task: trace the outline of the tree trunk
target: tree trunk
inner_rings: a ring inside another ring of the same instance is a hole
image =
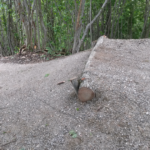
[[[150,11],[150,7],[149,0],[146,0],[145,12],[144,17],[144,23],[141,35],[141,38],[144,38],[146,34],[146,31],[147,23]]]
[[[116,12],[115,12],[112,14],[113,16],[112,21],[111,32],[110,37],[113,38],[114,26],[116,19],[115,14],[116,16]],[[113,6],[114,11],[116,11],[117,7],[117,1],[115,1],[114,8]]]
[[[1,20],[0,18],[0,22],[1,36],[1,41],[3,42],[0,43],[1,47],[1,52],[0,52],[2,56],[3,56],[7,55],[5,51],[6,51],[5,40],[5,39],[2,26]]]
[[[98,47],[99,45],[103,43],[104,38],[106,38],[106,36],[101,36],[98,40],[96,45],[93,49],[87,62],[84,70],[83,73],[82,77],[79,79],[80,78],[75,78],[70,80],[80,101],[83,102],[89,101],[93,99],[95,96],[96,90],[93,84],[93,80],[94,76],[91,74],[90,70],[90,66],[91,62],[95,56],[96,51],[95,51]]]
[[[32,37],[33,31],[33,14],[36,0],[34,0],[32,8],[32,9],[31,11],[31,6],[29,1],[25,0],[23,0],[23,2],[22,4],[20,0],[16,0],[15,2],[15,6],[18,13],[19,13],[20,19],[22,22],[24,30],[25,28],[26,40],[26,45],[29,50],[32,50],[33,48],[33,35]]]
[[[1,57],[4,55],[2,54],[3,50],[0,42],[0,57]]]
[[[90,23],[92,19],[92,0],[90,0]],[[90,25],[90,41],[91,39],[90,43],[91,41],[91,47],[92,45],[92,25]]]
[[[11,5],[11,0],[6,1],[8,2],[7,6],[8,4],[8,14],[7,27],[7,36],[9,48],[10,52],[9,50],[9,55],[13,55],[14,53],[14,48],[12,42],[12,21],[11,17],[12,17],[10,9],[11,9],[12,3]]]
[[[110,36],[111,26],[111,1],[109,1],[108,4],[108,9],[106,21],[105,36],[106,34],[108,38]]]
[[[46,47],[47,39],[47,30],[44,24],[43,19],[41,8],[41,0],[38,0],[39,10],[38,9],[40,21],[42,32],[43,30],[44,35],[43,36],[42,45],[42,49],[43,51]]]
[[[90,24],[91,25],[94,23],[101,13],[106,5],[108,1],[109,0],[105,0],[105,1],[98,13],[91,22],[87,25],[83,35],[80,41],[79,42],[79,43],[76,50],[78,53],[81,46],[81,44],[82,44],[84,39],[85,39],[86,34],[87,36],[88,29],[90,28]]]
[[[78,14],[76,22],[76,27],[75,31],[74,40],[73,46],[72,53],[76,53],[77,52],[77,48],[79,44],[80,36],[82,28],[82,20],[81,19],[83,15],[84,9],[85,0],[80,0],[80,6],[78,12]]]

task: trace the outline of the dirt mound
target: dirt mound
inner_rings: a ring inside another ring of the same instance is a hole
[[[150,90],[150,52],[149,47],[150,43],[150,39],[138,40],[117,40],[105,39],[95,50],[95,54],[90,63],[89,68],[84,67],[89,57],[90,51],[87,51],[66,57],[42,63],[21,65],[19,64],[0,63],[0,145],[1,149],[20,149],[34,149],[39,150],[43,149],[52,150],[97,150],[101,149],[108,150],[146,150],[150,149]],[[97,97],[92,101],[85,103],[78,102],[73,88],[68,80],[75,76],[80,76],[87,69],[88,71],[93,78],[93,85],[97,90]],[[59,85],[56,84],[62,81],[66,83]]]

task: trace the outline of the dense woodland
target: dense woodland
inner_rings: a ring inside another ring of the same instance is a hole
[[[97,40],[100,36],[105,35],[109,38],[118,39],[127,39],[150,38],[150,0],[0,0],[0,56],[6,56],[13,55],[19,52],[21,47],[25,48],[29,51],[42,51],[46,50],[47,53],[51,55],[66,55],[88,49],[92,46],[92,41]]]

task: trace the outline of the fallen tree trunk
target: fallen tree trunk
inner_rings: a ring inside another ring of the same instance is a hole
[[[97,43],[95,47],[93,49],[87,62],[85,66],[85,69],[84,69],[82,77],[79,79],[80,78],[75,78],[70,80],[73,86],[80,101],[85,102],[93,99],[96,95],[95,96],[95,91],[96,87],[94,87],[94,82],[93,82],[94,80],[92,74],[93,76],[94,72],[91,72],[90,69],[91,65],[91,61],[93,60],[96,53],[96,51],[95,51],[98,47],[99,45],[103,43],[103,39],[107,37],[105,36],[101,36],[97,41]]]

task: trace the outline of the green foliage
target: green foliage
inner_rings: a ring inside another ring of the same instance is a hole
[[[73,130],[72,129],[69,133],[71,137],[72,135],[72,138],[76,138],[77,137],[77,133]]]
[[[43,54],[44,55],[39,56],[42,58],[45,58],[47,56]]]
[[[141,35],[144,25],[145,20],[145,16],[148,15],[148,18],[145,30],[145,33],[150,31],[149,29],[150,19],[150,15],[146,13],[146,7],[148,7],[145,0],[121,0],[123,1],[117,0],[112,0],[105,8],[102,13],[94,23],[92,26],[92,41],[96,40],[100,36],[106,34],[110,38],[120,38],[124,39],[131,38],[137,39],[141,37]],[[65,49],[65,55],[67,55],[71,52],[73,45],[75,29],[75,25],[78,12],[75,12],[75,1],[71,0],[45,0],[47,1],[41,0],[41,13],[43,20],[45,26],[47,31],[47,42],[45,47],[42,47],[42,41],[45,35],[43,30],[41,28],[41,22],[39,17],[37,21],[36,14],[34,10],[33,16],[33,20],[37,30],[37,26],[39,26],[39,32],[40,36],[36,35],[37,38],[39,38],[40,43],[39,43],[43,50],[46,48],[51,56],[60,56],[63,49]],[[23,46],[24,42],[27,37],[23,23],[23,20],[20,20],[20,15],[16,9],[13,0],[10,8],[9,2],[2,0],[0,2],[0,35],[3,35],[3,37],[0,37],[0,42],[2,46],[7,48],[7,55],[11,52],[9,43],[8,38],[8,32],[11,32],[10,37],[12,38],[11,40],[13,47],[14,52],[18,51],[18,47]],[[85,30],[86,26],[89,22],[90,4],[90,0],[86,0],[85,5],[84,14],[82,18],[82,23],[79,25],[82,26],[81,37],[82,38],[84,30]],[[99,11],[105,0],[92,0],[92,20]],[[81,49],[82,50],[90,48],[90,32],[88,32]],[[34,34],[34,29],[32,32],[32,43],[36,42],[35,41]],[[76,0],[77,10],[79,9],[80,1]],[[28,11],[24,10],[23,14],[28,18]],[[31,8],[34,1],[30,0],[29,3],[29,7]],[[8,29],[9,17],[10,17],[11,28]],[[112,37],[110,36],[112,31]],[[146,37],[144,34],[142,37]],[[110,22],[107,20],[110,19]],[[150,34],[147,35],[150,37]],[[23,2],[24,0],[20,1]],[[51,45],[48,44],[51,43]]]
[[[55,55],[55,53],[50,47],[46,47],[47,51],[48,49],[48,54],[49,54],[53,56]]]
[[[48,77],[49,75],[50,74],[46,74],[45,77]]]
[[[79,111],[79,108],[76,108],[77,111]]]

